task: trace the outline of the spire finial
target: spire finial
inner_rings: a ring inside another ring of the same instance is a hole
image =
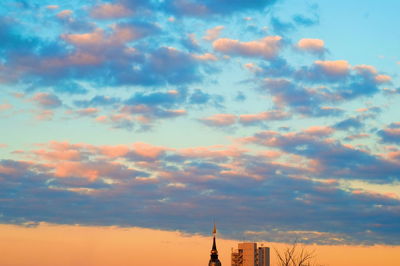
[[[216,226],[216,224],[214,220],[214,225],[212,233],[214,234],[212,235],[215,235],[217,231]]]

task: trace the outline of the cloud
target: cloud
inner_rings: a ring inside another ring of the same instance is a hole
[[[35,117],[36,120],[47,121],[48,121],[52,120],[54,115],[54,111],[52,110],[42,110],[38,111]]]
[[[270,24],[272,25],[272,28],[275,33],[280,34],[282,35],[294,30],[295,29],[295,25],[293,23],[289,22],[282,21],[280,18],[273,16],[272,16],[270,20]]]
[[[0,104],[0,111],[5,111],[13,108],[13,106],[11,104],[7,103],[2,103],[4,104]]]
[[[298,157],[292,162],[277,162],[278,158],[288,157],[286,153],[265,149],[263,155],[255,155],[248,150],[234,146],[223,146],[195,147],[176,150],[143,143],[109,146],[98,146],[81,143],[54,142],[41,145],[39,150],[24,153],[28,156],[36,155],[35,163],[7,160],[0,161],[0,195],[7,200],[8,205],[1,205],[2,221],[16,223],[41,221],[66,224],[133,226],[145,225],[149,228],[177,229],[192,233],[206,233],[210,228],[201,225],[211,216],[218,213],[221,224],[225,224],[225,235],[233,238],[248,237],[255,240],[284,241],[289,240],[295,235],[308,243],[333,244],[370,244],[374,243],[397,244],[398,225],[392,221],[397,221],[399,200],[394,197],[362,190],[342,189],[337,180],[317,181],[306,177],[318,177],[319,165]],[[296,134],[274,135],[280,143],[286,138],[298,138],[303,137],[316,140],[330,136],[332,129],[317,126]],[[244,224],[249,225],[243,230],[237,230],[238,226]],[[189,213],[194,211],[198,214],[194,220]],[[265,132],[262,139],[270,141]],[[317,151],[315,157],[325,157]],[[203,205],[212,200],[212,206]],[[320,238],[318,233],[312,232],[324,232]],[[347,176],[347,172],[340,175]],[[235,212],[239,208],[242,212]],[[333,230],[332,223],[336,225]],[[320,149],[325,152],[330,150]]]
[[[82,160],[83,156],[79,150],[80,149],[73,149],[69,148],[71,149],[59,150],[55,150],[49,151],[42,149],[33,151],[33,154],[37,156],[42,159],[50,161],[77,161]]]
[[[173,0],[165,2],[164,7],[166,11],[178,16],[189,16],[202,17],[212,15],[231,15],[231,14],[243,12],[248,10],[261,11],[265,8],[272,5],[277,1],[273,0],[265,0],[261,1],[253,0],[236,0],[232,1],[224,0],[218,1],[218,2],[210,0],[203,1],[195,0]]]
[[[359,129],[363,128],[364,126],[364,125],[360,120],[360,118],[356,117],[352,117],[350,118],[346,118],[346,119],[339,122],[334,125],[335,128],[340,130]]]
[[[120,4],[105,3],[100,5],[94,6],[90,12],[91,16],[97,19],[115,19],[127,17],[132,15],[133,11],[126,7]]]
[[[193,233],[208,231],[200,225],[214,212],[218,212],[222,223],[226,224],[226,234],[235,238],[254,232],[280,232],[268,235],[270,241],[280,241],[292,238],[295,230],[300,237],[308,237],[307,243],[398,243],[398,239],[391,236],[400,229],[394,222],[399,216],[395,210],[400,200],[389,196],[360,190],[343,190],[335,178],[351,178],[345,163],[353,166],[356,173],[363,165],[362,158],[369,155],[362,155],[348,148],[329,141],[328,137],[334,133],[332,128],[320,126],[307,128],[302,132],[282,134],[270,132],[263,132],[246,141],[258,142],[280,148],[282,152],[266,149],[256,155],[249,150],[234,146],[224,146],[194,147],[177,150],[143,143],[109,146],[99,146],[81,143],[55,142],[39,145],[40,149],[24,153],[28,157],[34,155],[35,162],[0,161],[0,179],[2,183],[0,194],[4,198],[10,198],[8,208],[2,207],[3,221],[42,221],[59,223],[134,226],[145,224],[150,228],[178,229]],[[338,242],[337,238],[310,237],[310,230],[345,236]],[[380,179],[392,164],[369,160],[370,170],[377,166],[385,171],[379,171]],[[333,148],[351,153],[343,160],[339,160]],[[309,178],[320,178],[319,174],[326,170],[329,174],[326,181],[316,181]],[[252,239],[262,240],[264,235],[253,233]],[[202,202],[213,200],[213,206],[206,208]],[[199,214],[194,220],[188,213],[194,211]],[[47,209],[36,202],[50,202]],[[237,227],[244,224],[246,228],[238,231]],[[268,226],[262,222],[269,216]],[[159,221],[175,221],[169,225]],[[89,215],[80,215],[89,209]],[[243,209],[239,216],[235,210]],[[334,231],[331,225],[332,221],[336,224]],[[113,213],[111,218],[103,213]],[[365,230],[372,232],[365,237]],[[281,213],[277,217],[270,213]],[[370,224],[381,224],[377,228]],[[306,209],[309,215],[302,215]],[[258,212],[262,207],[266,212]],[[279,212],[283,208],[289,211]],[[314,217],[320,217],[316,223]],[[289,157],[288,161],[281,160]]]
[[[271,110],[255,114],[243,114],[239,115],[229,114],[217,114],[207,117],[200,119],[201,122],[208,126],[217,127],[228,127],[234,125],[238,123],[247,126],[265,126],[265,122],[270,121],[280,120],[284,120],[290,118],[291,114],[281,110]]]
[[[206,35],[202,38],[205,40],[209,41],[213,41],[218,38],[221,32],[224,28],[224,26],[220,25],[219,26],[215,26],[214,28],[209,29],[206,31]]]
[[[399,122],[390,124],[387,128],[378,131],[378,135],[381,139],[382,142],[386,143],[390,143],[399,144],[400,142],[400,123]]]
[[[275,107],[279,109],[289,108],[293,111],[307,116],[338,116],[343,114],[345,110],[333,106],[339,103],[355,99],[360,97],[371,96],[379,93],[381,84],[390,84],[392,78],[386,75],[380,74],[373,66],[363,65],[352,66],[345,60],[325,61],[327,60],[317,60],[310,66],[304,66],[296,69],[288,64],[284,59],[278,57],[266,63],[263,62],[258,64],[250,63],[245,65],[255,76],[254,81],[260,84],[258,91],[272,97]]]
[[[313,126],[303,130],[304,134],[320,137],[325,137],[333,134],[334,130],[333,128],[325,126]]]
[[[57,9],[60,7],[57,5],[49,5],[45,7],[48,9]]]
[[[278,57],[267,62],[263,62],[257,65],[253,65],[253,67],[249,69],[254,73],[255,73],[257,77],[263,77],[261,78],[270,77],[289,77],[293,75],[295,71],[294,67],[291,66],[284,58]]]
[[[350,66],[346,60],[326,61],[317,60],[316,62],[315,60],[315,65],[317,69],[322,71],[325,75],[333,77],[341,77],[345,76],[349,73],[350,67]]]
[[[319,39],[309,39],[303,38],[297,43],[297,47],[299,50],[307,52],[318,55],[323,55],[326,51],[326,49],[324,45],[324,41]]]
[[[89,108],[79,109],[71,112],[77,114],[79,116],[94,116],[98,114],[99,113],[99,109],[98,108],[88,107]]]
[[[195,82],[201,80],[201,76],[198,70],[198,65],[196,60],[189,54],[170,47],[161,47],[155,51],[149,56],[149,60],[147,64],[142,68],[143,72],[142,74],[144,79],[148,79],[153,80],[158,83],[182,84]],[[125,78],[129,80],[130,76]]]
[[[104,30],[98,27],[95,31],[89,33],[79,34],[65,34],[61,37],[68,42],[81,49],[99,49],[103,50],[108,49],[111,47],[117,47],[123,45],[128,42],[140,39],[157,33],[159,29],[154,24],[132,21],[134,22],[122,23],[116,24],[113,28],[112,34],[106,34]]]
[[[320,105],[323,101],[322,95],[315,92],[293,84],[290,80],[282,79],[265,79],[264,83],[264,87],[270,92],[273,98],[274,103],[278,108],[282,108],[288,106],[300,113],[310,115],[319,116],[323,110],[321,109]]]
[[[278,55],[281,45],[281,36],[267,36],[262,39],[254,41],[246,42],[241,42],[237,40],[228,39],[226,38],[218,39],[213,42],[213,48],[217,51],[228,55],[232,55],[248,57],[261,57],[267,60],[270,60],[274,58]]]
[[[121,102],[121,99],[114,97],[108,96],[99,95],[95,96],[89,100],[78,100],[74,102],[75,104],[76,105],[80,107],[90,107],[95,106],[93,107],[102,106],[111,106],[113,105]]]
[[[237,94],[234,99],[236,100],[234,101],[240,102],[244,102],[246,100],[246,96],[242,91],[238,91]]]
[[[329,127],[327,132],[323,131],[316,134],[310,134],[307,130],[303,132],[282,134],[272,131],[264,131],[244,140],[252,143],[256,143],[260,145],[277,148],[284,152],[305,157],[313,161],[315,174],[323,178],[330,178],[358,179],[369,180],[370,182],[383,183],[398,179],[396,172],[400,170],[400,164],[385,160],[377,155],[371,154],[364,150],[358,149],[350,145],[344,145],[336,140],[322,139],[319,137],[325,137],[333,132]]]
[[[95,119],[101,123],[107,123],[111,124],[113,128],[124,129],[129,130],[133,130],[136,125],[140,126],[140,130],[148,130],[152,126],[154,122],[160,119],[171,119],[186,115],[187,114],[186,110],[182,109],[166,109],[161,107],[145,105],[141,104],[142,105],[127,105],[123,106],[120,110],[113,114],[109,116],[100,116]]]
[[[237,117],[236,115],[230,114],[216,114],[211,116],[200,119],[200,121],[209,126],[221,127],[222,126],[230,126],[236,123]]]
[[[216,56],[210,53],[206,53],[206,54],[197,55],[193,55],[194,58],[201,61],[216,61],[219,59]]]
[[[77,177],[86,178],[92,181],[97,179],[101,177],[106,178],[111,176],[114,178],[133,178],[137,176],[143,175],[143,173],[130,169],[123,165],[120,165],[116,163],[111,164],[104,161],[100,161],[92,163],[70,162],[65,162],[59,163],[54,166],[54,176],[59,178],[72,177]]]
[[[0,79],[13,83],[18,81],[29,84],[31,91],[39,86],[51,87],[57,91],[76,93],[86,92],[78,83],[84,81],[102,86],[107,85],[117,86],[134,84],[147,86],[171,84],[186,84],[200,81],[202,77],[200,66],[206,66],[209,59],[215,60],[211,55],[202,55],[197,59],[191,54],[183,52],[171,47],[133,47],[130,42],[137,42],[160,32],[159,27],[151,23],[139,21],[128,21],[115,24],[109,29],[96,28],[92,31],[84,33],[66,33],[61,35],[62,41],[58,41],[44,45],[45,41],[38,39],[26,40],[19,36],[15,36],[10,33],[11,24],[4,24],[5,36],[1,46],[11,52],[10,47],[19,51],[17,55],[9,58],[3,67],[4,71]],[[28,51],[21,53],[28,47]]]
[[[359,134],[352,135],[345,137],[345,139],[343,140],[350,141],[359,139],[368,138],[370,137],[370,134],[361,133]]]
[[[62,104],[61,100],[55,95],[54,94],[46,93],[36,93],[31,99],[32,101],[36,103],[43,108],[48,108],[52,109],[60,107]]]
[[[291,115],[289,113],[279,110],[270,110],[272,111],[267,111],[256,114],[243,114],[239,116],[239,122],[244,125],[251,125],[258,124],[261,122],[277,120],[282,120],[290,118]]]
[[[186,99],[187,92],[185,88],[180,90],[171,90],[164,92],[143,93],[139,92],[135,93],[131,98],[126,101],[126,105],[136,105],[140,104],[149,105],[158,105],[166,107],[177,106],[175,105],[183,103]]]
[[[317,14],[314,14],[314,18],[306,17],[300,14],[298,14],[293,16],[293,21],[298,25],[309,27],[309,26],[313,26],[319,23],[319,18]]]
[[[72,17],[73,11],[71,10],[64,10],[60,12],[57,15],[58,18],[62,19],[66,19],[70,17],[71,15]]]
[[[56,22],[58,22],[61,26],[65,27],[65,30],[75,32],[81,32],[90,31],[94,29],[95,28],[95,24],[90,22],[85,18],[81,18],[78,14],[78,18],[77,19],[75,15],[73,10],[65,9],[56,14]]]
[[[110,127],[131,130],[149,130],[159,121],[176,118],[187,114],[186,109],[201,109],[207,107],[214,107],[218,108],[223,107],[224,99],[221,95],[208,93],[200,89],[194,89],[190,90],[185,87],[181,87],[176,89],[153,91],[143,90],[135,92],[131,97],[125,99],[113,97],[105,95],[98,95],[91,98],[77,100],[73,103],[80,108],[76,110],[72,109],[67,111],[67,114],[82,116],[92,116],[99,115],[95,118],[95,122],[111,125]]]
[[[221,95],[215,94],[211,94],[199,89],[195,89],[191,94],[188,100],[190,104],[199,105],[211,104],[211,106],[220,107],[223,105],[225,98]]]
[[[200,45],[194,34],[187,34],[187,36],[181,40],[182,45],[190,51],[199,52],[203,49],[201,47]]]

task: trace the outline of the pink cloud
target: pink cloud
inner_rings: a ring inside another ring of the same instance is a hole
[[[14,167],[9,167],[1,165],[0,166],[0,174],[8,175],[12,175],[16,173],[17,173],[17,169],[13,168]]]
[[[346,137],[347,140],[354,140],[359,139],[366,138],[370,137],[370,134],[362,133],[358,134],[352,135]]]
[[[345,60],[328,61],[324,61],[318,60],[314,62],[316,66],[320,69],[326,74],[330,76],[340,77],[341,76],[345,76],[349,73],[350,67],[349,63]]]
[[[219,39],[213,42],[213,48],[217,51],[230,55],[236,55],[248,57],[262,57],[268,60],[276,57],[280,49],[281,45],[281,36],[268,36],[264,38],[259,40],[247,42],[242,42],[235,40],[225,38]]]
[[[262,67],[261,69],[257,64],[253,63],[248,63],[244,64],[244,67],[248,69],[250,71],[254,73],[260,72],[262,71]]]
[[[283,153],[279,151],[267,150],[263,151],[262,151],[257,154],[260,156],[265,157],[271,159],[276,159],[280,157]]]
[[[179,150],[179,153],[185,156],[193,158],[218,158],[233,157],[237,157],[243,154],[246,150],[242,149],[237,148],[239,147],[231,146],[215,145],[216,146],[186,148]]]
[[[334,129],[330,127],[326,126],[313,126],[304,130],[303,132],[310,135],[317,136],[326,136],[331,135],[334,131]]]
[[[96,30],[90,33],[76,34],[65,34],[61,36],[62,38],[68,42],[77,46],[93,46],[106,42],[104,34],[104,31],[101,29],[96,29]]]
[[[51,141],[51,142],[44,144],[37,144],[44,149],[35,150],[31,153],[38,157],[36,158],[42,159],[48,161],[77,161],[83,159],[83,152],[87,153],[90,151],[94,151],[94,147],[92,145],[84,144],[71,144],[68,142]]]
[[[390,76],[381,74],[376,76],[375,75],[375,79],[376,83],[381,84],[386,83],[390,83],[392,79]]]
[[[53,165],[45,165],[54,169],[54,175],[61,178],[68,177],[80,177],[90,179],[88,180],[93,181],[101,177],[106,178],[131,178],[137,176],[138,174],[136,170],[128,168],[124,165],[114,162],[110,163],[102,161],[84,163],[84,162],[67,161],[63,161]]]
[[[5,103],[4,104],[0,104],[0,111],[3,111],[11,109],[13,106],[11,104]]]
[[[392,160],[399,160],[400,162],[400,150],[396,151],[388,152],[386,155],[386,157]]]
[[[166,110],[166,112],[173,116],[182,116],[187,114],[187,111],[182,109],[179,109],[175,110]]]
[[[95,115],[99,112],[98,108],[88,107],[90,108],[80,109],[74,112],[82,116],[86,116]]]
[[[212,41],[218,38],[220,34],[220,33],[224,28],[225,27],[221,25],[213,28],[209,29],[206,31],[206,35],[203,38],[203,39],[208,41]]]
[[[196,55],[196,54],[192,56],[196,59],[202,61],[216,61],[219,59],[216,56],[210,53],[206,53],[204,54]]]
[[[71,17],[73,13],[73,11],[69,10],[64,10],[60,12],[57,14],[57,18],[58,17],[62,19],[65,19]]]
[[[121,112],[126,113],[147,113],[151,111],[152,110],[150,106],[142,104],[137,104],[139,105],[130,105],[124,106],[121,110]]]
[[[150,124],[156,119],[169,118],[174,118],[186,115],[187,111],[183,109],[164,109],[152,106],[141,104],[136,105],[128,105],[121,108],[120,113],[113,114],[109,118],[103,117],[97,118],[97,122],[106,122],[108,121],[114,123],[130,122],[131,123],[138,122],[143,125]],[[168,93],[173,94],[178,94],[173,90]]]
[[[234,124],[237,120],[237,116],[232,114],[217,114],[204,118],[200,119],[201,121],[207,125],[212,126],[229,126]]]
[[[101,123],[106,122],[107,122],[108,118],[108,117],[103,115],[101,116],[96,117],[95,121],[96,119],[96,121]]]
[[[390,83],[392,79],[390,76],[382,74],[379,74],[375,67],[370,65],[358,65],[353,67],[353,69],[360,75],[367,77],[373,77],[373,78],[377,84]]]
[[[57,141],[51,141],[48,143],[48,147],[51,149],[61,151],[68,149],[80,149],[89,148],[93,146],[86,144],[72,144],[68,142],[64,141],[65,142]]]
[[[54,115],[54,112],[51,110],[42,110],[40,111],[39,111],[35,117],[36,120],[41,120],[43,121],[48,120],[52,120]]]
[[[378,72],[374,66],[368,65],[362,64],[364,65],[358,65],[353,67],[353,68],[358,74],[363,75],[377,75],[378,73]]]
[[[99,19],[111,19],[127,17],[132,15],[133,13],[134,12],[130,9],[120,4],[116,4],[107,3],[100,5],[96,6],[92,9],[90,13],[92,17]]]
[[[388,128],[381,130],[386,133],[385,134],[391,137],[393,137],[400,138],[400,128]]]
[[[8,146],[9,145],[0,143],[0,148],[7,148]]]
[[[290,117],[290,114],[286,112],[279,110],[273,110],[269,111],[263,112],[256,114],[244,114],[239,116],[239,122],[243,124],[249,124],[259,122],[261,121],[278,120],[286,119]]]
[[[130,150],[129,147],[128,147],[124,145],[118,145],[116,146],[104,146],[100,147],[100,152],[105,155],[112,158],[117,157],[122,157],[126,155]]]
[[[199,16],[208,14],[210,11],[207,5],[194,2],[195,1],[185,0],[175,0],[177,1],[172,1],[173,5],[174,9],[175,8],[184,14],[188,15],[192,15]]]
[[[62,104],[61,100],[55,95],[48,93],[37,93],[30,99],[40,105],[41,107],[46,108],[55,108],[61,106]]]
[[[104,57],[100,55],[95,55],[85,52],[79,51],[70,55],[67,59],[67,64],[78,65],[95,65],[100,64],[103,60],[104,62]]]
[[[158,146],[154,146],[150,144],[139,142],[134,144],[133,145],[134,151],[139,155],[144,157],[149,158],[155,159],[165,151],[167,150],[166,148]]]
[[[53,165],[54,169],[54,173],[56,177],[67,177],[71,176],[84,177],[93,180],[97,179],[100,175],[99,170],[84,164],[80,162],[61,162],[56,165]]]
[[[67,150],[52,151],[40,150],[33,151],[34,154],[39,157],[45,160],[52,161],[59,161],[59,160],[63,161],[67,160],[68,161],[74,161],[79,160],[81,159],[81,155],[80,151],[76,150],[67,149]]]
[[[49,5],[45,7],[48,9],[57,9],[60,7],[57,5]]]
[[[308,52],[317,54],[321,54],[325,52],[324,41],[319,39],[311,39],[303,38],[305,39],[301,39],[297,44],[297,48],[300,50]]]
[[[105,49],[110,47],[114,47],[121,46],[127,42],[139,39],[147,34],[146,30],[141,29],[134,26],[124,25],[115,25],[111,27],[113,30],[111,34],[106,34],[103,29],[99,28],[95,29],[94,31],[89,33],[75,34],[63,34],[61,37],[66,41],[74,45],[79,48],[86,49],[89,51],[93,51],[94,48],[101,49]]]

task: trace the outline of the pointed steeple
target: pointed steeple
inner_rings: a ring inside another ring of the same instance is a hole
[[[221,263],[218,258],[218,253],[216,245],[216,234],[217,230],[216,229],[216,225],[214,221],[214,225],[212,233],[213,235],[213,243],[211,251],[211,257],[209,262],[209,266],[221,266]]]

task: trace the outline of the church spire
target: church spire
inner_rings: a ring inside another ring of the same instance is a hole
[[[209,262],[209,266],[221,266],[221,263],[218,258],[218,253],[216,245],[216,232],[217,232],[216,228],[216,224],[214,222],[213,232],[212,230],[213,238],[213,243],[211,251],[211,257]]]

